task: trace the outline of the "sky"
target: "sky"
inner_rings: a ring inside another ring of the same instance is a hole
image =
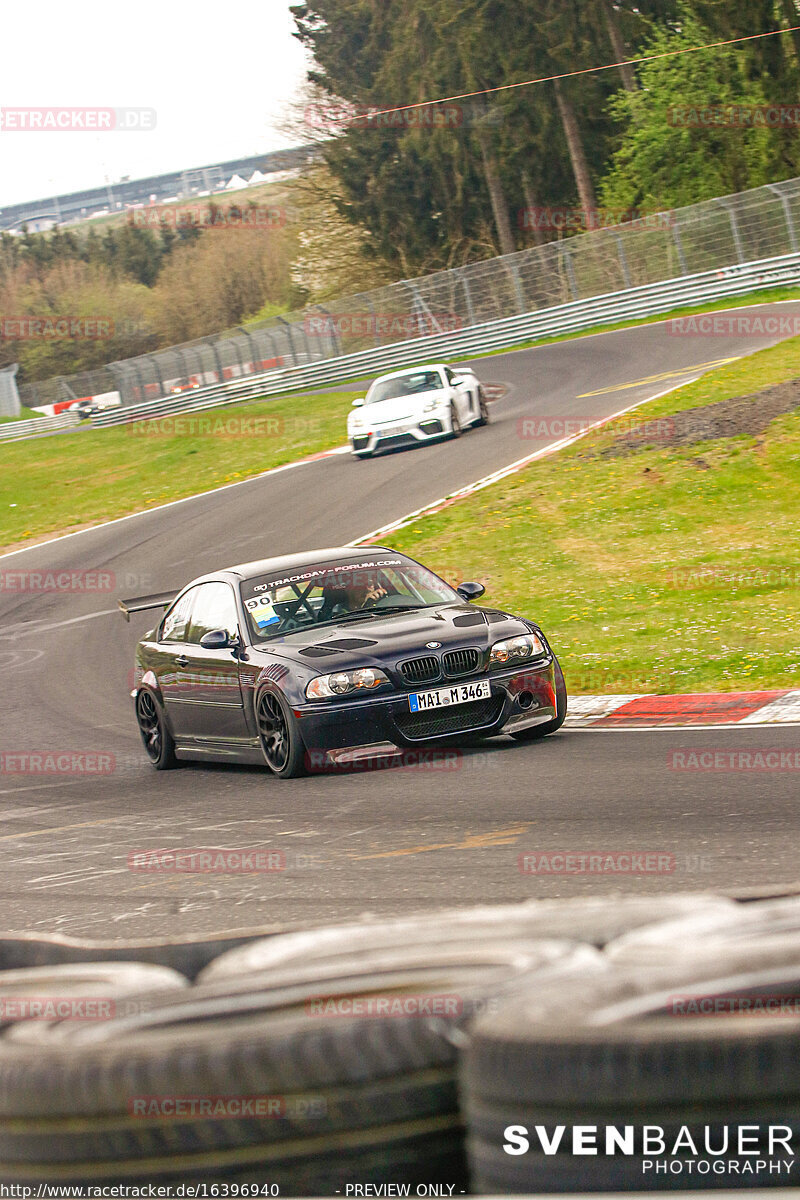
[[[301,90],[307,66],[305,51],[291,33],[290,0],[180,0],[127,4],[104,0],[83,0],[77,7],[58,0],[39,0],[34,7],[14,3],[4,7],[2,64],[0,70],[0,109],[115,109],[154,110],[155,127],[145,130],[27,130],[18,128],[28,117],[7,116],[0,128],[0,207],[114,182],[125,176],[136,178],[238,158],[299,144],[303,139]]]

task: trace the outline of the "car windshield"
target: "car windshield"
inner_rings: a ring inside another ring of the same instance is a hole
[[[427,568],[398,556],[387,558],[328,563],[313,563],[282,573],[245,580],[240,587],[252,640],[261,641],[300,629],[326,625],[359,615],[385,614],[460,600],[457,592]]]
[[[426,370],[406,374],[388,379],[376,381],[368,393],[364,403],[368,404],[378,403],[387,400],[441,389],[443,385],[439,372],[435,370]]]

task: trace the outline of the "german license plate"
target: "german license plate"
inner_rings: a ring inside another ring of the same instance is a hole
[[[490,698],[491,694],[490,683],[487,679],[482,681],[430,690],[409,695],[409,705],[412,712],[426,711],[461,704],[480,699]]]

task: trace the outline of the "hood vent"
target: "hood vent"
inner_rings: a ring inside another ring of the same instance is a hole
[[[458,616],[453,619],[453,625],[458,627],[473,626],[480,624],[484,624],[484,615],[480,612],[472,612]]]
[[[326,641],[325,647],[340,651],[354,650],[377,645],[377,641],[371,639],[353,638],[344,638],[338,640]]]

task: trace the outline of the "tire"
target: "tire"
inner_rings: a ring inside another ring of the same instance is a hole
[[[258,697],[256,703],[256,718],[262,752],[266,765],[275,777],[283,779],[297,778],[305,774],[305,746],[295,718],[283,697],[274,691],[264,690]]]
[[[404,1186],[407,1190],[396,1194],[412,1194],[419,1181],[444,1185],[440,1195],[465,1194],[468,1184],[462,1132],[458,1120],[434,1118],[372,1128],[361,1133],[340,1133],[328,1138],[296,1140],[290,1149],[264,1145],[191,1153],[176,1152],[150,1159],[123,1157],[114,1162],[2,1164],[2,1183],[22,1185],[38,1184],[106,1187],[118,1184],[170,1184],[211,1181],[255,1185],[252,1195],[308,1196],[343,1196],[354,1178]],[[229,1122],[218,1121],[217,1130]]]
[[[467,1191],[463,1130],[456,1088],[457,1048],[472,1014],[536,974],[551,988],[566,976],[586,982],[588,969],[599,969],[600,954],[569,943],[542,942],[481,948],[472,943],[445,949],[421,946],[414,953],[359,955],[337,962],[226,980],[222,986],[196,986],[123,1018],[92,1022],[25,1022],[26,1028],[0,1032],[0,1157],[3,1181],[109,1182],[118,1179],[207,1176],[240,1180],[256,1178],[259,1169],[290,1195],[328,1194],[369,1168],[381,1180],[416,1184],[421,1181],[452,1182]],[[287,1108],[271,1118],[193,1113],[168,1121],[161,1112],[136,1111],[135,1100],[174,1097],[279,1097]],[[430,995],[460,1001],[441,1016],[403,1010],[325,1018],[325,1005],[392,1001],[403,1006]]]
[[[341,1088],[319,1089],[284,1097],[284,1115],[216,1120],[188,1116],[164,1122],[126,1113],[104,1116],[101,1123],[91,1117],[73,1117],[65,1130],[54,1120],[49,1130],[34,1118],[0,1127],[0,1151],[3,1162],[66,1164],[109,1162],[112,1166],[128,1160],[214,1153],[236,1157],[237,1151],[247,1151],[260,1144],[269,1147],[272,1154],[291,1155],[293,1147],[282,1149],[300,1136],[312,1148],[314,1140],[347,1133],[374,1133],[377,1113],[381,1128],[437,1119],[441,1113],[458,1113],[456,1079],[451,1067],[374,1080]],[[385,1137],[390,1141],[392,1129],[385,1129]],[[458,1147],[463,1161],[463,1146]]]
[[[450,415],[451,425],[450,438],[455,439],[461,437],[463,431],[460,419],[455,406],[452,402],[450,408]]]
[[[472,942],[491,943],[539,939],[558,940],[567,939],[600,947],[620,937],[622,933],[671,916],[689,916],[696,912],[733,912],[739,907],[731,900],[705,895],[689,895],[660,897],[582,898],[567,900],[541,900],[468,909],[449,910],[386,921],[363,922],[306,931],[291,932],[252,941],[223,953],[198,974],[199,983],[221,982],[249,974],[295,968],[307,964],[323,965],[358,954],[374,954],[380,951],[399,956],[422,945],[442,947]]]
[[[106,1018],[128,1008],[122,1004],[123,998],[149,993],[161,993],[188,988],[189,982],[185,976],[169,968],[135,962],[61,964],[0,971],[0,1026],[7,1026],[28,1018],[28,1005],[33,997],[43,1007],[32,1015],[33,1020],[60,1020],[66,1015],[57,1007],[62,1000],[69,1010],[72,1001],[96,1001],[101,1007],[97,1016]],[[47,1016],[47,1003],[54,1005],[52,1018]]]
[[[156,770],[161,771],[175,768],[178,764],[175,752],[175,743],[167,727],[163,710],[154,692],[147,688],[140,688],[136,698],[136,715],[140,734],[148,759]]]
[[[497,1194],[642,1190],[649,1185],[643,1173],[644,1148],[637,1142],[631,1157],[603,1153],[603,1126],[633,1126],[637,1140],[644,1125],[663,1126],[666,1135],[685,1126],[701,1146],[704,1127],[783,1124],[800,1133],[800,1087],[794,1067],[800,1048],[800,969],[800,938],[786,938],[782,965],[752,969],[753,949],[739,951],[738,958],[723,946],[685,962],[678,956],[661,970],[618,972],[588,980],[582,989],[572,984],[525,998],[516,994],[474,1025],[461,1064],[461,1093],[468,1125],[468,1146],[473,1182],[479,1191]],[[652,1176],[652,1188],[748,1186],[747,1178],[734,1173],[687,1178],[690,1169],[663,1178]],[[598,1153],[590,1158],[572,1156],[571,1129],[581,1125],[598,1126]],[[783,1005],[793,998],[789,1022],[752,1010],[744,1017],[740,1001],[755,998]],[[529,1152],[508,1156],[502,1149],[508,1125],[521,1125],[529,1131]],[[535,1128],[544,1126],[550,1135],[555,1125],[565,1126],[564,1142],[553,1154],[542,1154]],[[685,1142],[677,1156],[693,1157]],[[721,974],[735,965],[742,974]],[[706,1020],[693,1015],[697,1011],[712,1013]],[[732,1135],[730,1158],[738,1158]]]
[[[479,388],[478,394],[480,417],[475,423],[476,427],[482,427],[490,424],[490,413],[484,390],[481,385]]]
[[[556,717],[547,723],[510,733],[511,737],[518,742],[526,742],[535,741],[556,732],[564,723],[567,713],[567,693],[563,673],[556,658],[555,663],[556,691]]]
[[[800,1044],[800,1023],[752,1014],[743,1017],[725,1013],[721,1019],[687,1019],[689,999],[695,1009],[705,1002],[719,1006],[756,995],[799,996],[797,971],[786,967],[720,978],[707,974],[700,980],[677,969],[648,977],[652,993],[641,989],[641,975],[597,977],[582,990],[569,986],[542,994],[531,995],[527,1002],[521,994],[503,1003],[496,1012],[477,1021],[463,1060],[462,1081],[466,1097],[522,1109],[586,1109],[587,1097],[601,1097],[604,1107],[651,1106],[662,1108],[773,1102],[776,1097],[797,1099],[799,1092],[795,1065]]]
[[[107,967],[117,962],[157,965],[170,968],[191,980],[214,959],[234,948],[266,935],[267,930],[254,930],[228,935],[169,940],[156,938],[139,940],[120,939],[113,941],[78,938],[60,934],[40,935],[0,936],[0,972],[33,967],[51,967],[59,965],[101,963]]]
[[[610,958],[621,967],[660,967],[674,960],[678,948],[711,943],[716,947],[728,946],[732,962],[737,952],[742,953],[749,949],[757,954],[764,947],[764,953],[778,952],[787,946],[787,939],[800,934],[800,896],[737,905],[732,911],[709,912],[682,919],[659,922],[646,928],[631,932],[610,945],[607,952]]]

